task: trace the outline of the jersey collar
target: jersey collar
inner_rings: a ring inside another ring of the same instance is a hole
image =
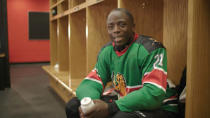
[[[128,49],[139,36],[139,35],[135,33],[134,36],[134,38],[129,45],[126,45],[124,49],[120,51],[115,50],[115,52],[118,56],[122,56]],[[112,42],[113,47],[116,45],[114,44],[116,43]]]

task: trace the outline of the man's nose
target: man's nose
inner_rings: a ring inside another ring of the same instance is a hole
[[[118,34],[119,32],[120,34],[120,29],[118,25],[115,25],[114,28],[113,32]]]

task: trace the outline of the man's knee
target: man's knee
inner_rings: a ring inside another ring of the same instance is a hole
[[[80,105],[80,102],[78,98],[76,97],[72,98],[66,105],[66,112],[67,118],[79,118],[79,110],[78,109]]]

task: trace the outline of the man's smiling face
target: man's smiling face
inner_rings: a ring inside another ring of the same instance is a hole
[[[117,46],[122,46],[126,44],[130,39],[131,38],[133,37],[134,24],[133,23],[126,14],[122,11],[112,11],[109,15],[107,19],[107,24],[108,32],[112,41],[115,42],[116,47]]]

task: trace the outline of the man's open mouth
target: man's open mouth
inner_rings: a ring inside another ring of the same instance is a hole
[[[113,41],[117,42],[121,42],[123,39],[123,37],[117,37],[113,39],[115,40]]]

